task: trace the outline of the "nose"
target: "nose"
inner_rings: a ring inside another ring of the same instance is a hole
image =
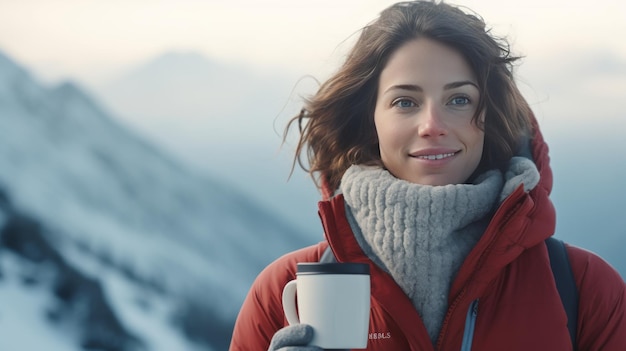
[[[447,126],[443,118],[443,112],[440,106],[438,106],[435,104],[428,104],[422,110],[422,114],[419,119],[420,120],[418,132],[421,137],[432,137],[443,136],[447,134],[448,130]]]

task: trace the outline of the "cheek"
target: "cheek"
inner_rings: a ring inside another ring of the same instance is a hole
[[[477,165],[481,160],[484,147],[484,143],[485,137],[484,132],[479,129],[477,129],[471,139],[472,139],[471,146],[470,146],[473,150],[475,161]]]
[[[482,148],[484,144],[485,134],[482,130],[475,126],[474,125],[474,130],[473,132],[474,136],[473,137],[475,145],[479,146],[482,150]]]
[[[378,144],[378,148],[380,159],[387,168],[389,164],[389,159],[392,152],[393,147],[393,132],[391,126],[388,124],[384,123],[384,119],[379,116],[375,116],[374,123],[375,123],[376,135]]]
[[[459,136],[463,135],[462,136],[465,141],[468,145],[476,147],[480,147],[484,144],[485,134],[483,129],[482,129],[475,123],[470,121],[468,124],[459,129],[460,133]],[[476,122],[479,123],[483,122]]]
[[[402,128],[398,128],[398,126],[387,124],[377,124],[376,128],[376,132],[378,141],[379,148],[381,152],[381,156],[383,156],[384,152],[388,153],[392,152],[402,146],[402,141],[405,137]]]
[[[379,142],[388,145],[398,144],[400,139],[404,138],[411,133],[408,129],[407,123],[393,115],[387,115],[383,113],[375,116],[374,121],[376,132]]]
[[[388,138],[387,136],[388,132],[387,127],[384,123],[381,122],[381,117],[376,114],[374,120],[375,132],[377,141],[379,145],[379,148],[382,148],[384,144],[386,144]]]

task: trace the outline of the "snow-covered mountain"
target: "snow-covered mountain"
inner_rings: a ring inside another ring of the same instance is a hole
[[[76,85],[67,82],[52,88],[42,86],[12,60],[0,53],[0,350],[73,350],[81,347],[102,350],[225,350],[233,321],[247,288],[261,268],[282,253],[311,243],[311,238],[299,232],[227,184],[198,173],[145,142],[109,117],[106,111]]]

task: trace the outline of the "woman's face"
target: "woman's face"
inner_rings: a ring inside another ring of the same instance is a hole
[[[408,42],[394,52],[380,74],[374,119],[382,161],[386,168],[396,177],[413,183],[429,185],[464,184],[480,163],[484,142],[484,132],[472,122],[480,96],[474,73],[460,53],[449,47],[430,39],[420,38]]]

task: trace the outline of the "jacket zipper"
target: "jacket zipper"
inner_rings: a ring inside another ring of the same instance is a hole
[[[450,305],[441,330],[435,349],[438,350],[442,350],[444,340],[444,336],[446,333],[447,323],[453,311],[464,295],[468,287],[464,287],[454,300],[454,302]],[[515,200],[511,200],[517,192],[517,188],[501,205],[492,218],[492,219],[484,233],[488,233],[493,225],[493,219],[500,216],[501,209],[508,201],[519,201],[520,196],[515,195]],[[514,214],[518,211],[520,204],[518,204],[506,213],[500,222],[499,228],[502,228]],[[495,241],[495,237],[488,245],[488,246],[481,255],[476,266],[481,268],[486,253],[490,251],[493,244]],[[469,280],[472,280],[476,272],[474,271]]]
[[[461,351],[471,351],[474,334],[475,326],[478,310],[478,304],[479,300],[477,299],[471,303],[467,313],[464,331],[462,342]]]

